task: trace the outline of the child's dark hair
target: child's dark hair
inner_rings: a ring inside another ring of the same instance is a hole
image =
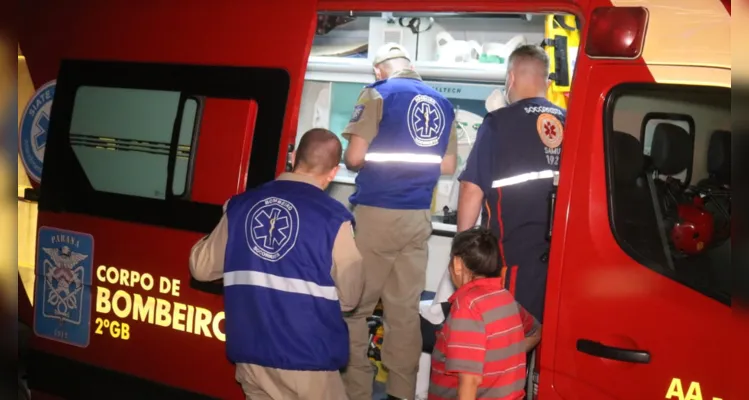
[[[475,227],[457,234],[453,240],[450,254],[451,258],[456,257],[460,258],[466,267],[476,275],[486,277],[499,277],[501,272],[498,261],[499,256],[498,243],[497,239],[490,230],[480,227]]]

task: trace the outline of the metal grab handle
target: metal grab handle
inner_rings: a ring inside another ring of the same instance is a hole
[[[578,351],[597,357],[615,360],[625,362],[645,364],[650,363],[650,353],[647,351],[630,349],[626,349],[604,345],[598,342],[586,339],[578,339],[576,346]]]

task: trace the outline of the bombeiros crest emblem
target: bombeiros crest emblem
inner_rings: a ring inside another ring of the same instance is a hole
[[[84,347],[88,346],[90,337],[92,272],[94,241],[92,235],[56,228],[40,227],[37,242],[37,279],[35,283],[34,324],[34,332],[38,336],[75,346]]]
[[[409,105],[407,114],[408,128],[414,142],[421,147],[431,147],[437,145],[441,136],[445,129],[445,114],[438,102],[432,97],[425,95],[417,95],[411,101]]]
[[[58,318],[63,321],[75,324],[80,324],[80,313],[74,313],[79,307],[83,288],[84,268],[78,264],[89,256],[73,251],[67,245],[60,248],[41,248],[50,258],[44,260],[43,269],[44,273],[46,298],[45,302],[52,307],[51,315],[45,310],[46,316]]]
[[[246,238],[249,249],[258,257],[268,261],[275,262],[280,260],[295,246],[298,235],[300,222],[297,208],[289,201],[276,197],[268,197],[256,203],[247,214],[245,225]]]

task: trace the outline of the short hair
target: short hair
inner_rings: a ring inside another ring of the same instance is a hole
[[[322,173],[330,170],[340,164],[342,155],[342,145],[339,138],[335,134],[329,130],[321,128],[313,128],[303,134],[297,149],[293,169],[302,168],[314,172]]]
[[[550,60],[544,49],[536,45],[521,45],[514,50],[510,55],[508,61],[508,72],[517,63],[536,62],[539,67],[543,68],[543,73],[545,78],[548,78],[550,67]]]
[[[475,227],[456,234],[453,240],[450,255],[451,260],[456,257],[460,259],[466,267],[477,276],[490,277],[499,277],[501,272],[499,265],[499,255],[498,242],[496,236],[488,229],[481,227]]]

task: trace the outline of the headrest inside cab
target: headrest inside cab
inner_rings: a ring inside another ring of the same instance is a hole
[[[729,131],[717,130],[711,136],[708,150],[707,163],[708,173],[721,176],[730,176],[731,168],[731,132]]]
[[[634,183],[644,170],[644,158],[639,140],[634,136],[624,132],[614,131],[612,137],[613,159],[614,176],[617,181],[623,183]]]
[[[681,127],[668,123],[660,123],[655,128],[651,148],[651,156],[654,168],[661,174],[666,175],[676,175],[690,167],[693,159],[693,143],[689,133]]]

